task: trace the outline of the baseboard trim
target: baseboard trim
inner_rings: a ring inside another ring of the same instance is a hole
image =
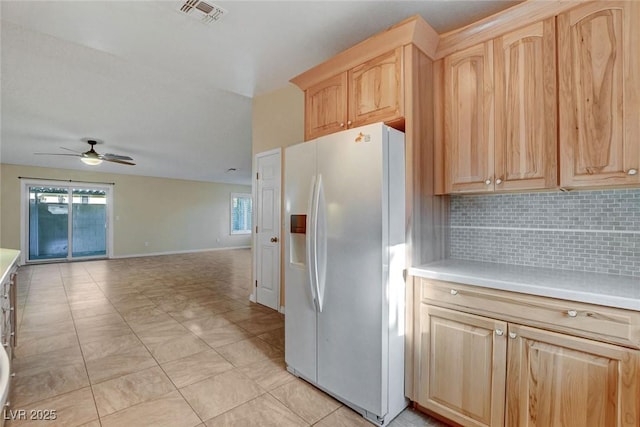
[[[172,251],[161,252],[145,253],[138,254],[116,255],[113,256],[109,259],[116,259],[131,258],[156,256],[171,255],[183,254],[204,252],[215,251],[227,250],[244,249],[250,249],[252,246],[239,246],[235,247],[226,247],[203,249],[190,250]]]

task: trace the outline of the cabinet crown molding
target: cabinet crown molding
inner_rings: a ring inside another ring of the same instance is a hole
[[[378,56],[405,45],[413,44],[430,58],[435,56],[439,40],[439,35],[421,16],[415,15],[394,25],[386,30],[371,37],[338,54],[326,61],[303,73],[291,79],[290,82],[296,85],[303,91],[314,85],[338,74],[344,72]]]
[[[495,38],[504,34],[560,14],[570,9],[585,3],[592,3],[594,0],[527,0],[463,27],[440,35],[437,50],[432,58],[439,59],[472,46]]]

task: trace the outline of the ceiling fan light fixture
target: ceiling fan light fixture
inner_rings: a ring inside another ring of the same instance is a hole
[[[102,160],[98,158],[86,157],[81,157],[81,161],[86,164],[89,165],[94,166],[98,165],[102,163]]]

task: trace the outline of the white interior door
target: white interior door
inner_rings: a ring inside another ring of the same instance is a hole
[[[279,309],[280,295],[280,234],[281,212],[281,149],[256,154],[256,202],[257,206],[255,228],[256,236],[255,240],[256,280],[256,302],[277,310]]]

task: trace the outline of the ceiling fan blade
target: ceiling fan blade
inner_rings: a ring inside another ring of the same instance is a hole
[[[81,152],[74,150],[63,147],[58,147],[64,150],[70,151],[75,153],[77,154],[81,154]]]
[[[109,153],[106,153],[102,155],[103,160],[109,159],[120,160],[132,161],[134,159],[128,156],[121,155]]]
[[[102,158],[102,160],[110,162],[122,164],[129,165],[135,165],[137,164],[128,161],[116,159],[106,158]]]
[[[82,157],[84,157],[80,154],[70,154],[52,153],[33,153],[36,155],[46,155],[63,156]]]

